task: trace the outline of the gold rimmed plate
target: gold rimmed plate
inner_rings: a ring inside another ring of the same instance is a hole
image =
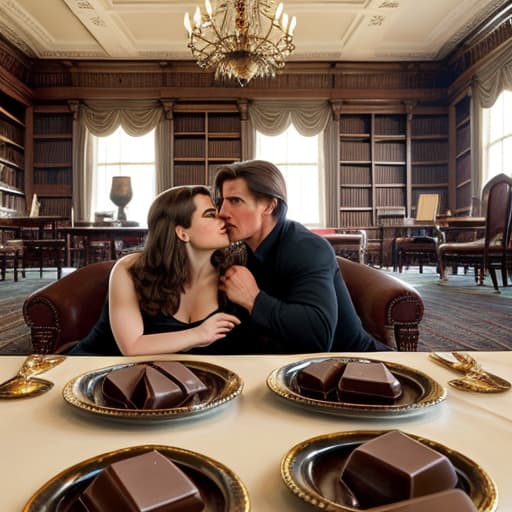
[[[371,359],[336,357],[329,358],[322,357],[320,358],[312,358],[289,364],[275,370],[267,377],[267,386],[280,397],[296,405],[319,412],[343,416],[351,416],[375,418],[393,418],[405,416],[413,416],[427,412],[442,402],[446,397],[446,390],[438,383],[425,373],[409,367],[395,363],[384,361],[385,365],[401,383],[403,392],[401,397],[389,404],[367,403],[327,400],[321,400],[304,394],[300,389],[297,383],[297,374],[310,364],[328,359],[334,359],[344,364],[351,362],[383,362]]]
[[[312,438],[295,445],[283,458],[281,464],[281,474],[285,483],[291,491],[304,501],[320,509],[330,512],[357,512],[361,510],[348,503],[347,493],[338,482],[345,462],[352,451],[361,444],[387,432],[374,430],[332,433]],[[498,498],[495,484],[483,468],[464,455],[437,442],[412,434],[406,435],[447,456],[455,468],[458,478],[457,487],[466,493],[473,502],[478,512],[494,512],[497,508]],[[381,507],[365,508],[365,512],[377,511]]]
[[[241,378],[235,373],[223,367],[200,361],[179,361],[197,375],[207,386],[207,390],[193,397],[187,402],[176,407],[164,409],[128,409],[113,407],[105,401],[102,391],[102,384],[104,379],[110,372],[138,364],[144,364],[148,362],[135,362],[115,365],[91,371],[74,378],[63,387],[63,396],[65,401],[79,410],[93,415],[116,420],[155,422],[183,419],[197,416],[215,410],[231,401],[241,393],[243,386]]]
[[[73,505],[79,495],[89,484],[96,475],[109,465],[120,460],[145,453],[149,451],[156,450],[176,464],[194,483],[199,489],[206,504],[204,512],[249,512],[250,508],[249,496],[246,488],[243,483],[234,472],[219,462],[201,454],[180,448],[161,445],[140,445],[105,453],[86,460],[63,471],[54,477],[45,484],[32,496],[24,507],[22,512],[38,512],[42,510],[51,510],[57,512],[69,512],[73,511]]]

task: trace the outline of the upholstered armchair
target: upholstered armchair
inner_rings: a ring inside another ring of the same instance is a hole
[[[90,264],[35,292],[25,300],[23,310],[25,321],[31,330],[33,350],[38,353],[52,353],[65,351],[88,333],[98,318],[107,293],[109,274],[114,262],[110,261]],[[421,296],[410,286],[402,281],[379,270],[339,257],[337,259],[357,311],[367,331],[390,347],[400,350],[413,351],[417,350],[418,336],[418,326],[422,318],[424,308]]]

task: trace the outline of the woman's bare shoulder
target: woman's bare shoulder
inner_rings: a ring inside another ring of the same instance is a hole
[[[117,260],[113,268],[112,272],[120,272],[118,271],[127,272],[130,267],[134,265],[136,261],[140,258],[141,254],[140,252],[135,252],[126,255]]]

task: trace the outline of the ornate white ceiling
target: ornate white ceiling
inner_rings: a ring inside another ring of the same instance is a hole
[[[290,61],[381,61],[434,60],[444,57],[468,34],[508,0],[325,0],[321,1],[285,0],[285,12],[298,18],[295,36],[296,50]],[[44,59],[71,59],[190,60],[191,56],[186,46],[186,34],[183,25],[183,16],[186,11],[193,12],[196,1],[177,0],[0,0],[0,29],[3,35],[27,54]]]

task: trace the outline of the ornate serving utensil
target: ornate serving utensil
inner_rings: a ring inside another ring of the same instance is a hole
[[[36,396],[50,390],[54,384],[50,381],[34,377],[35,375],[40,374],[51,369],[65,360],[65,356],[45,356],[38,354],[32,354],[26,358],[16,376],[0,384],[0,398],[22,398]]]
[[[448,384],[457,389],[465,391],[470,391],[488,393],[495,393],[507,391],[511,388],[511,383],[506,380],[483,369],[476,359],[468,354],[457,352],[451,352],[452,357],[448,357],[437,353],[431,353],[430,358],[434,361],[444,366],[464,374],[463,378],[450,380]]]

